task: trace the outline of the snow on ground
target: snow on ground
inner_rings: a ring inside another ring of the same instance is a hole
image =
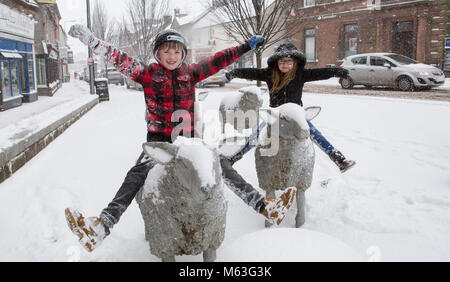
[[[313,122],[337,148],[348,157],[357,161],[357,166],[342,175],[328,157],[316,148],[316,163],[312,187],[306,192],[307,206],[306,225],[300,230],[294,229],[295,205],[281,226],[264,230],[264,218],[248,207],[228,189],[224,190],[228,201],[227,227],[225,239],[217,254],[219,261],[240,260],[263,261],[344,260],[420,261],[450,260],[450,190],[450,133],[442,123],[450,119],[450,103],[370,97],[304,94],[304,106],[319,105],[323,111]],[[87,215],[98,215],[113,197],[126,174],[140,153],[141,143],[145,141],[144,101],[141,93],[112,85],[110,89],[111,101],[99,104],[73,125],[15,174],[0,185],[0,261],[159,261],[150,252],[144,237],[144,224],[137,205],[133,202],[101,246],[92,253],[85,253],[67,227],[63,213],[65,207],[73,206],[78,208]],[[234,166],[253,185],[258,186],[252,150]],[[204,109],[217,109],[220,101],[228,92],[212,88],[204,103]],[[201,261],[201,255],[177,257],[178,261]]]

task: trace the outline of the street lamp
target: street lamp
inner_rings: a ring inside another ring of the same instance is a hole
[[[90,90],[90,94],[95,94],[94,91],[94,62],[92,54],[92,48],[90,47],[88,47],[88,60],[89,78]],[[90,10],[90,0],[86,0],[87,14],[87,26],[90,31],[91,29]]]

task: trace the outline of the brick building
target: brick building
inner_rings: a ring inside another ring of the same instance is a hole
[[[435,65],[445,71],[446,77],[450,76],[450,45],[446,50],[445,42],[450,41],[449,22],[449,7],[448,0],[310,0],[299,0],[298,9],[291,11],[292,19],[291,24],[300,28],[299,35],[291,40],[307,56],[307,67],[324,67],[331,64],[339,64],[339,60],[349,55],[372,52],[393,52],[405,55],[423,63]]]
[[[34,18],[39,9],[37,3],[31,0],[4,0],[0,2],[0,110],[5,110],[22,105],[22,102],[31,102],[37,100],[36,80],[35,71],[35,56],[34,27],[35,23]]]
[[[57,4],[47,3],[52,1],[41,1],[37,0],[40,9],[36,16],[36,20],[37,22],[35,30],[36,54],[37,80],[38,95],[53,96],[56,91],[61,87],[61,66],[62,62],[60,54],[60,48],[66,48],[65,44],[61,44],[61,27],[59,23],[61,19],[61,16]]]

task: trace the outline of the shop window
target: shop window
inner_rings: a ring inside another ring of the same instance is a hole
[[[446,71],[450,70],[450,49],[447,49],[445,53],[444,64],[444,70],[448,70]]]
[[[20,68],[19,61],[17,60],[12,60],[10,63],[10,73],[11,79],[12,95],[14,96],[20,94]]]
[[[3,95],[3,99],[7,98],[12,97],[11,85],[10,81],[11,81],[10,75],[9,62],[7,61],[2,61],[0,62],[1,80],[1,87]]]
[[[23,59],[21,60],[20,61],[20,70],[21,68],[20,76],[21,86],[22,92],[29,93],[28,80],[28,75],[27,70],[28,72],[27,63],[27,55],[25,54],[21,54]]]
[[[43,58],[37,58],[36,62],[37,64],[37,84],[40,85],[45,85],[47,84],[46,71],[46,67],[45,59]]]
[[[305,42],[305,47],[304,45],[306,60],[309,61],[316,61],[316,56],[315,51],[316,53],[315,46],[315,30],[313,29],[307,29],[304,34]]]
[[[345,25],[344,28],[344,32],[345,52],[345,57],[357,54],[358,46],[358,29],[357,25]]]
[[[28,55],[28,76],[29,88],[30,90],[34,90],[35,89],[34,72],[34,64],[33,57],[32,55]]]

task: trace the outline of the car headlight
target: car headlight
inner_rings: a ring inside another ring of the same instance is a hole
[[[430,74],[427,72],[419,72],[420,75],[423,75],[426,76]]]

